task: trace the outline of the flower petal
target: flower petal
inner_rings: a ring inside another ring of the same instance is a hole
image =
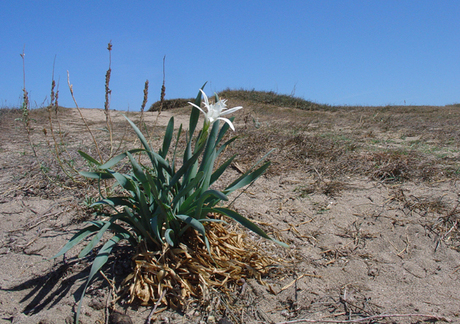
[[[196,108],[197,108],[205,115],[207,115],[205,111],[201,108],[195,104],[190,102],[187,102],[190,104]]]
[[[235,108],[228,109],[220,113],[222,114],[219,115],[226,115],[234,112],[238,110],[244,108],[241,106],[237,106],[239,107],[233,107]]]
[[[234,132],[235,130],[235,128],[233,124],[229,119],[223,117],[219,117],[216,119],[221,120],[227,123]]]
[[[206,107],[209,113],[211,107],[210,106],[208,98],[204,91],[201,88],[200,90],[204,98],[204,104]]]

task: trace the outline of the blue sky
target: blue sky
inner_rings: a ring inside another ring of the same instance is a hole
[[[229,87],[273,91],[284,94],[291,94],[320,103],[335,105],[385,105],[389,104],[442,105],[460,102],[460,1],[389,0],[373,1],[332,0],[250,1],[152,1],[91,1],[18,0],[0,2],[0,106],[15,106],[20,105],[23,83],[21,54],[25,45],[26,83],[32,102],[41,105],[49,96],[53,62],[56,56],[54,75],[60,90],[60,105],[74,107],[67,85],[67,70],[80,108],[102,107],[104,103],[104,79],[108,64],[107,42],[112,41],[111,107],[118,110],[139,110],[143,97],[143,88],[146,78],[150,81],[149,105],[158,100],[162,81],[162,59],[166,54],[166,98],[194,97],[202,84],[207,81],[206,92],[211,94]]]

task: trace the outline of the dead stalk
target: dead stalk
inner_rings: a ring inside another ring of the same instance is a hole
[[[79,182],[69,173],[60,157],[59,146],[55,135],[52,118],[52,113],[53,107],[55,113],[58,124],[58,131],[60,139],[61,144],[63,143],[62,134],[60,125],[59,120],[57,117],[58,105],[58,91],[55,92],[56,83],[54,79],[54,63],[53,66],[53,71],[52,78],[50,99],[50,103],[47,108],[49,122],[50,132],[53,140],[56,160],[57,160],[62,171],[74,182]],[[73,168],[71,168],[76,174],[78,172]],[[67,152],[65,146],[63,146],[65,151]]]
[[[109,67],[106,73],[105,82],[105,99],[104,110],[106,118],[106,123],[107,131],[109,132],[111,152],[111,156],[112,156],[113,150],[113,125],[111,120],[110,109],[109,111],[110,103],[110,99],[111,91],[109,87],[110,80],[111,74],[111,55],[112,45],[111,41],[110,41],[107,48],[109,52]]]
[[[143,92],[144,94],[143,101],[141,107],[141,111],[139,125],[139,129],[141,129],[143,125],[144,127],[144,128],[148,136],[148,131],[144,124],[144,115],[145,107],[147,103],[148,99],[148,93],[149,81],[147,80],[146,79]]]
[[[27,90],[26,89],[25,67],[25,44],[24,46],[23,53],[19,55],[22,57],[23,65],[23,95],[22,116],[22,120],[26,129],[29,142],[30,145],[35,157],[38,158],[37,154],[32,142],[31,137],[31,131],[29,114],[30,110],[30,104]]]
[[[369,322],[377,319],[390,318],[413,317],[423,317],[428,320],[432,320],[448,322],[452,322],[451,320],[445,317],[436,315],[428,314],[384,314],[380,315],[375,315],[357,319],[353,320],[328,320],[322,319],[318,320],[308,319],[300,319],[289,321],[280,322],[275,324],[283,324],[304,323],[354,323]]]
[[[163,107],[165,95],[165,57],[167,56],[164,56],[163,59],[163,81],[161,89],[160,100],[160,106],[158,110],[157,116],[154,122],[154,127],[156,127],[160,115]],[[151,133],[150,140],[149,140],[151,143],[153,136],[153,130]]]
[[[84,122],[85,126],[90,134],[95,145],[97,153],[98,153],[101,163],[104,163],[98,144],[91,130],[78,105],[74,96],[73,87],[73,86],[70,82],[69,70],[68,72],[67,70],[67,80],[69,89],[73,100],[83,122]]]

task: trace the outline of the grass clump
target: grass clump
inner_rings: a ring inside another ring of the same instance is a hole
[[[231,100],[242,100],[250,102],[269,105],[307,110],[332,110],[331,106],[323,104],[319,104],[291,95],[278,94],[277,92],[269,91],[243,90],[245,89],[234,90],[228,88],[218,93],[218,96]],[[156,102],[150,106],[149,111],[157,111],[185,107],[194,99],[175,98],[177,99],[170,99],[162,101],[161,100]]]
[[[161,100],[156,102],[151,105],[148,111],[152,111],[169,110],[171,109],[184,107],[189,105],[189,102],[194,100],[193,98],[187,99],[179,98],[177,99],[169,99],[165,100],[162,102]]]
[[[256,103],[273,105],[281,107],[285,107],[294,108],[305,110],[318,110],[323,109],[328,110],[332,108],[329,105],[319,104],[291,95],[278,94],[277,92],[269,91],[243,90],[245,89],[233,90],[228,88],[218,93],[218,95],[227,99],[236,99],[250,101]]]

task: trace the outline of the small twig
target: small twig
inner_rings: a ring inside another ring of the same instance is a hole
[[[146,321],[146,324],[150,324],[151,322],[152,317],[156,310],[160,304],[162,299],[163,299],[166,293],[166,290],[163,290],[161,295],[155,304],[148,317]]]
[[[425,317],[431,320],[443,321],[448,322],[452,322],[451,320],[445,317],[436,315],[424,314],[383,314],[379,315],[375,315],[358,319],[352,320],[327,320],[299,319],[290,321],[280,322],[276,324],[285,324],[300,323],[304,322],[309,323],[356,323],[365,322],[377,319],[385,318],[402,317]]]
[[[105,313],[106,317],[105,324],[108,324],[109,322],[109,301],[111,295],[109,291],[106,301],[106,306]],[[113,291],[111,292],[115,291],[115,287],[113,281],[108,278],[102,270],[100,270],[100,273],[107,282],[108,282],[110,286],[109,290],[110,289]]]

